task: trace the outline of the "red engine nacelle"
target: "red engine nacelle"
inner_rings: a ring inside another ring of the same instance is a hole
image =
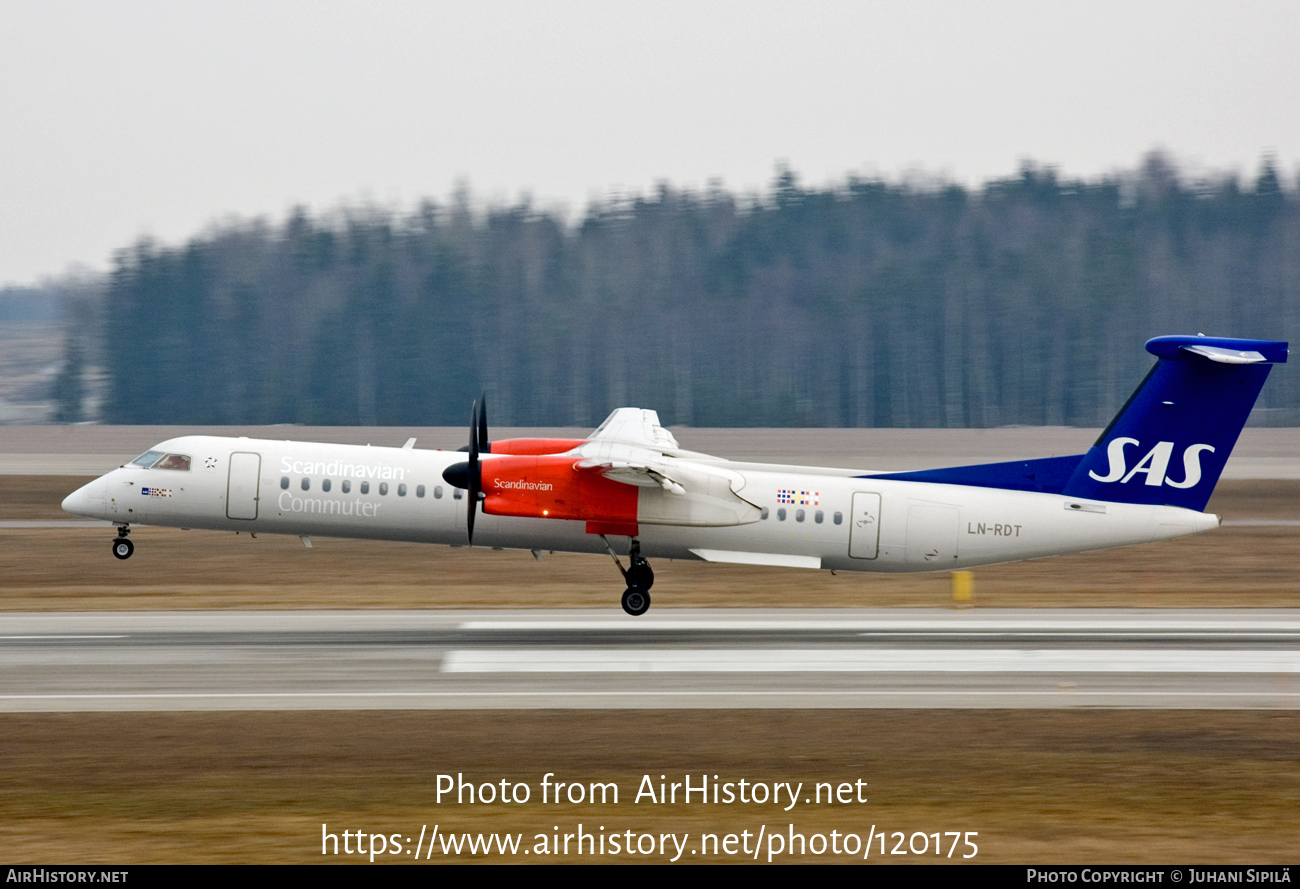
[[[571,456],[506,456],[480,462],[484,512],[495,515],[576,520],[586,521],[586,532],[634,537],[637,533],[638,487],[606,479],[599,471],[575,469],[575,458]]]
[[[551,439],[539,438],[519,438],[490,442],[490,453],[510,455],[551,455],[563,453],[586,443],[586,440]]]

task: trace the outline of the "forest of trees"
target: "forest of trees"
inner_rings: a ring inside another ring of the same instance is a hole
[[[372,209],[229,225],[177,247],[142,242],[119,253],[102,302],[78,312],[64,376],[62,417],[76,418],[79,368],[96,355],[110,379],[103,420],[112,423],[446,425],[467,424],[471,400],[486,391],[494,425],[594,425],[616,406],[655,408],[665,423],[701,426],[899,426],[1104,425],[1153,361],[1141,346],[1152,335],[1179,333],[1284,338],[1300,333],[1300,194],[1283,188],[1270,161],[1244,186],[1232,177],[1189,183],[1165,158],[1154,154],[1135,172],[1094,181],[1073,181],[1036,166],[978,188],[851,178],[835,188],[808,188],[782,170],[767,195],[745,198],[719,190],[696,194],[663,187],[654,195],[595,204],[578,223],[528,206],[476,210],[466,195],[404,215]],[[1281,367],[1263,393],[1264,421],[1300,424],[1300,373]]]

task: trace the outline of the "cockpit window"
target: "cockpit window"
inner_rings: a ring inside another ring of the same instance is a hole
[[[141,466],[146,468],[151,466],[161,458],[165,453],[161,451],[149,451],[132,461],[132,464]]]
[[[161,451],[153,450],[145,453],[133,460],[131,464],[149,468],[155,468],[187,471],[191,470],[191,459],[188,455],[172,454],[166,454]]]

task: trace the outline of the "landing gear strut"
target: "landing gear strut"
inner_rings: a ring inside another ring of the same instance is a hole
[[[112,551],[114,556],[120,560],[124,560],[130,558],[134,551],[134,544],[128,539],[129,529],[129,525],[120,525],[118,528],[117,537],[112,543]]]
[[[639,541],[636,537],[630,538],[629,567],[625,569],[607,539],[601,535],[606,547],[625,579],[627,587],[622,597],[622,607],[629,615],[638,616],[645,613],[651,605],[649,591],[654,581],[654,574],[647,560],[641,556]]]

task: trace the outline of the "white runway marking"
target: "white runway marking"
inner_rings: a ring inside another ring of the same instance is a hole
[[[94,635],[6,635],[0,636],[0,641],[48,641],[106,639],[124,639],[130,637],[126,635],[109,635],[98,634]]]
[[[879,672],[900,673],[928,672],[997,673],[1300,673],[1300,651],[1262,651],[1161,649],[1147,650],[1099,649],[1060,650],[902,649],[847,649],[769,650],[614,649],[594,650],[545,649],[493,650],[451,650],[443,662],[444,673],[565,673],[650,672],[695,673]]]
[[[1034,639],[1075,639],[1085,635],[1089,641],[1101,638],[1116,640],[1133,640],[1135,636],[1142,637],[1141,633],[1130,632],[1088,631],[1003,630],[993,631],[960,632],[961,639],[1004,639],[1008,637]],[[1300,632],[1249,632],[1227,631],[1219,632],[1197,631],[1183,631],[1176,634],[1178,640],[1214,641],[1229,638],[1234,641],[1245,639],[1253,641],[1272,641],[1291,642],[1300,641]],[[859,636],[877,638],[884,636],[894,639],[919,636],[932,637],[935,633],[927,633],[903,631],[894,631],[889,633],[873,632],[859,632]]]
[[[751,631],[911,632],[927,633],[955,631],[964,635],[1012,633],[1059,633],[1068,635],[1110,633],[1158,633],[1162,635],[1189,633],[1223,634],[1228,633],[1300,633],[1300,620],[1290,617],[1243,619],[1227,615],[1192,618],[1162,615],[1157,626],[1147,613],[1131,618],[1113,618],[1114,611],[1094,616],[1080,610],[1063,619],[1047,614],[1007,610],[988,617],[967,613],[934,610],[919,617],[900,618],[884,615],[866,620],[858,617],[815,619],[792,617],[788,619],[698,618],[676,615],[559,620],[540,617],[535,620],[473,620],[457,623],[457,629],[472,631],[697,631],[720,632]]]

